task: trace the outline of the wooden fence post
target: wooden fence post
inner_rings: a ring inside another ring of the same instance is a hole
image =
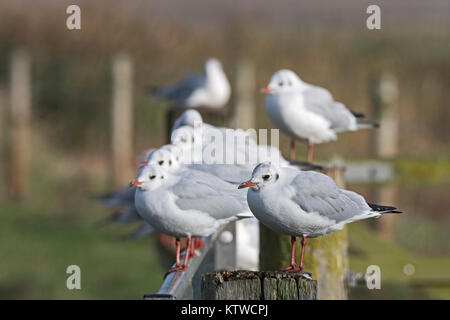
[[[346,229],[343,230],[321,237],[313,239],[307,239],[307,243],[304,261],[304,270],[311,273],[313,278],[317,280],[317,299],[347,299],[347,292],[345,284],[345,276],[348,270],[347,235]],[[290,251],[291,245],[290,240],[290,236],[278,234],[260,224],[260,245],[261,249],[260,258],[260,270],[277,270],[286,267],[289,263]],[[330,175],[340,187],[344,187],[344,178],[345,168],[341,167],[326,168],[324,173]],[[300,250],[296,249],[297,261],[300,259]]]
[[[111,123],[112,138],[111,140],[113,184],[115,188],[120,188],[127,184],[134,175],[134,152],[133,129],[133,67],[132,62],[129,56],[123,54],[119,54],[113,58],[112,66],[113,80],[113,93],[112,100]]]
[[[9,116],[10,120],[9,151],[9,166],[8,170],[9,176],[9,191],[10,195],[13,199],[20,200],[24,199],[27,193],[28,186],[29,166],[30,128],[31,106],[31,60],[27,52],[22,49],[20,49],[13,52],[11,60]]]
[[[253,63],[249,60],[243,59],[238,62],[236,69],[236,76],[234,90],[234,100],[232,117],[230,123],[231,127],[244,129],[255,128],[255,121],[256,107],[254,99],[255,85],[255,72]]]
[[[229,271],[222,271],[205,274],[202,278],[201,295],[202,300],[315,300],[317,291],[317,282],[301,272],[296,273],[278,272]]]
[[[374,117],[380,125],[380,130],[372,130],[372,154],[377,157],[384,158],[391,158],[398,155],[399,139],[399,125],[398,102],[398,84],[394,75],[385,71],[381,76],[373,77],[369,83],[370,96]],[[375,223],[378,233],[381,239],[388,241],[392,241],[394,237],[395,221],[395,215],[387,215]],[[374,191],[373,198],[375,202],[395,205],[398,191],[396,187],[392,186],[381,186]]]

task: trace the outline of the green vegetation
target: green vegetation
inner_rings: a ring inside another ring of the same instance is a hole
[[[351,298],[388,299],[423,298],[450,299],[450,288],[449,284],[450,276],[450,257],[429,258],[413,253],[395,244],[381,241],[374,233],[370,231],[360,223],[355,223],[348,226],[350,243],[349,247],[350,253],[350,271],[365,273],[368,265],[378,265],[381,269],[381,277],[382,285],[381,290],[369,290],[365,288],[359,288],[353,291]],[[414,275],[406,275],[403,271],[404,266],[408,264],[414,265]]]
[[[34,151],[31,191],[27,200],[20,204],[5,200],[0,200],[0,299],[119,299],[139,299],[146,293],[154,293],[159,287],[162,280],[163,270],[155,253],[153,240],[125,241],[121,240],[121,236],[132,227],[112,226],[100,228],[94,224],[111,212],[99,206],[93,196],[100,194],[100,190],[105,190],[101,174],[92,175],[88,170],[79,170],[80,167],[66,165],[70,162],[66,156],[55,154],[35,136],[34,143]],[[67,290],[66,285],[66,267],[73,264],[81,267],[81,290]]]

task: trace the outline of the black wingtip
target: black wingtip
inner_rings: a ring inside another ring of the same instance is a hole
[[[352,111],[351,112],[355,118],[365,118],[365,114],[360,112]]]
[[[369,206],[373,211],[387,213],[391,213],[400,214],[404,212],[402,212],[397,210],[397,208],[392,206],[385,206],[374,204],[368,203]]]
[[[316,170],[321,171],[319,170],[324,170],[324,167],[320,165],[303,161],[291,160],[290,163],[292,165],[297,166],[302,170],[306,171],[311,170]]]

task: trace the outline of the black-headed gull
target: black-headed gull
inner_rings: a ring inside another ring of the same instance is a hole
[[[248,218],[253,217],[248,207],[245,195],[234,186],[225,182],[214,176],[204,173],[186,172],[180,175],[174,175],[155,165],[147,165],[140,172],[137,178],[130,185],[137,187],[135,197],[135,205],[140,215],[158,231],[176,238],[177,257],[176,255],[176,266],[168,271],[183,271],[187,267],[191,253],[191,238],[208,236],[215,232],[220,226],[239,218]],[[188,239],[185,260],[182,266],[180,262],[180,240],[183,236]]]
[[[349,110],[340,102],[336,102],[331,94],[327,89],[306,83],[299,78],[297,74],[290,70],[283,69],[274,73],[271,77],[268,85],[261,91],[266,94],[265,101],[265,107],[267,115],[276,127],[292,138],[291,143],[291,160],[295,159],[295,139],[300,139],[308,141],[308,161],[312,163],[313,151],[313,145],[330,141],[337,139],[337,133],[344,131],[354,131],[360,128],[372,128],[379,125],[368,122],[360,122],[359,120],[363,115],[359,113],[355,113]]]
[[[321,173],[310,171],[301,171],[290,168],[279,168],[268,162],[264,162],[255,167],[250,180],[243,182],[238,188],[249,188],[247,195],[248,206],[257,219],[269,228],[280,233],[290,235],[292,244],[291,257],[291,264],[286,270],[303,270],[303,258],[307,237],[312,238],[322,236],[341,229],[348,223],[369,218],[377,218],[386,213],[400,213],[395,207],[374,205],[367,203],[363,197],[356,193],[348,190],[340,189],[331,178]],[[296,237],[302,237],[302,251],[299,269],[294,259]]]
[[[230,85],[219,60],[211,58],[205,61],[204,74],[191,74],[186,76],[178,82],[174,84],[154,91],[154,95],[161,98],[173,101],[178,107],[199,108],[197,107],[219,108],[224,107],[228,102],[231,92]]]

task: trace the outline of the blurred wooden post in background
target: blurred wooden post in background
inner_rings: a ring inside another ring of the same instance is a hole
[[[236,70],[235,85],[233,89],[234,95],[234,100],[232,116],[230,120],[229,126],[235,128],[243,128],[241,129],[255,128],[255,121],[256,107],[254,99],[255,87],[255,72],[253,63],[247,59],[242,59],[237,63]]]
[[[392,158],[398,155],[399,139],[399,125],[398,102],[398,85],[396,77],[392,73],[384,72],[379,76],[373,77],[370,81],[369,87],[374,119],[380,124],[380,128],[372,131],[372,152],[373,156],[381,158]],[[394,186],[383,186],[376,189],[373,195],[373,202],[395,206],[397,201],[397,188]],[[376,224],[377,230],[381,239],[388,241],[394,240],[395,215],[387,215],[381,219],[377,219]]]
[[[133,67],[132,62],[129,56],[122,54],[114,56],[112,63],[113,83],[111,121],[111,125],[112,137],[111,142],[113,183],[115,188],[120,188],[126,185],[134,175],[134,157],[133,124]]]
[[[24,199],[27,193],[28,185],[29,166],[30,130],[31,104],[31,61],[30,57],[26,51],[20,49],[13,52],[11,59],[9,115],[10,119],[9,152],[9,166],[8,170],[9,178],[9,191],[10,195],[13,199],[20,200]]]
[[[231,117],[229,120],[228,126],[232,128],[240,128],[244,130],[252,128],[255,128],[256,105],[254,100],[255,88],[255,71],[253,62],[245,57],[238,60],[235,69],[235,75],[233,91],[233,103]],[[254,239],[259,236],[258,230],[255,228],[245,228],[245,221],[235,221],[236,251],[236,265],[240,267],[244,266],[253,270],[258,270],[258,261],[255,261],[255,265],[249,265],[238,258],[242,256],[241,250],[246,246],[240,244],[242,240],[251,237]],[[250,232],[255,234],[247,234]]]
[[[307,239],[307,242],[304,260],[304,271],[312,273],[313,279],[317,280],[317,297],[319,300],[324,299],[347,299],[347,292],[345,284],[345,277],[348,271],[348,253],[347,232],[345,228],[341,231],[335,232],[326,236],[313,239]],[[290,240],[290,236],[276,233],[272,231],[260,224],[260,270],[276,270],[287,267],[289,263],[291,245]],[[340,187],[345,187],[345,179],[344,181],[345,168],[341,167],[326,168],[324,173],[332,177]],[[300,258],[300,247],[298,246],[296,252],[296,261],[298,262]]]

